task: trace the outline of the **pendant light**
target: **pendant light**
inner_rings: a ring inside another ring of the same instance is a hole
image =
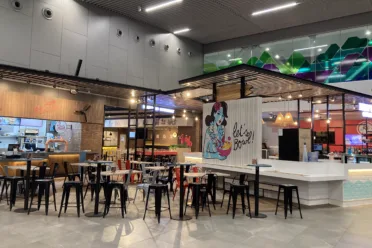
[[[278,125],[282,125],[284,120],[284,117],[282,113],[279,113],[277,116],[276,121],[275,119],[275,124]]]

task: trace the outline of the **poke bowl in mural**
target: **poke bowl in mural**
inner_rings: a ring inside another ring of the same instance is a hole
[[[232,146],[231,137],[228,138],[229,141],[225,141],[223,145],[221,147],[217,147],[217,150],[220,156],[225,157],[229,156],[229,154],[230,154],[232,150]]]

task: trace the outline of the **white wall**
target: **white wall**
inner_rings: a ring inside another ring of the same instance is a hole
[[[195,42],[185,39],[181,39],[174,35],[152,27],[144,25],[115,14],[70,0],[20,0],[23,4],[22,10],[17,12],[12,9],[8,0],[0,0],[0,63],[41,70],[46,70],[74,75],[79,58],[83,60],[80,76],[157,89],[167,90],[179,88],[178,80],[202,74],[203,61],[202,46]],[[42,8],[50,8],[53,12],[52,20],[46,20],[42,15]],[[149,45],[150,39],[154,39],[156,43],[155,48]],[[120,38],[116,34],[119,28],[123,33]],[[164,50],[164,44],[169,44],[169,51]],[[140,42],[135,41],[136,36],[140,36]],[[177,48],[181,48],[181,54],[176,53]],[[188,51],[192,52],[192,57],[187,56]]]

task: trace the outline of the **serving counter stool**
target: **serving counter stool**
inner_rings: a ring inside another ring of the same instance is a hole
[[[301,219],[303,218],[302,215],[299,196],[298,189],[298,187],[294,185],[290,184],[282,184],[278,186],[280,187],[279,188],[277,202],[275,214],[276,216],[279,205],[279,200],[282,189],[284,192],[284,206],[285,220],[287,217],[288,207],[289,205],[290,214],[292,214],[292,205],[293,207],[292,200],[292,194],[294,190],[296,191],[298,204],[298,208],[300,213]]]
[[[251,213],[250,203],[249,194],[249,187],[248,185],[240,184],[236,184],[232,183],[230,186],[230,192],[227,210],[227,214],[228,214],[230,206],[231,198],[233,202],[233,220],[235,217],[235,215],[237,207],[237,199],[240,194],[241,198],[243,214],[245,214],[245,208],[246,210],[245,201],[245,195],[246,195],[248,203],[248,209],[250,218],[252,218]]]
[[[66,181],[63,185],[63,192],[62,197],[59,214],[58,217],[60,217],[62,211],[63,205],[64,207],[64,213],[66,213],[68,205],[69,197],[71,189],[71,188],[75,188],[76,190],[76,204],[78,217],[80,217],[80,205],[81,203],[83,213],[85,212],[84,209],[83,190],[82,186],[82,182],[78,181]]]
[[[153,190],[155,194],[155,214],[158,219],[158,223],[160,223],[161,213],[161,211],[166,210],[168,210],[169,211],[170,219],[172,219],[170,205],[170,200],[168,186],[167,184],[151,184],[153,185],[149,185],[147,192],[146,203],[145,207],[145,211],[144,215],[143,220],[145,220],[147,210],[149,210],[148,205],[148,204],[150,193]],[[161,204],[162,194],[165,190],[166,193],[168,202],[168,207],[162,207]]]

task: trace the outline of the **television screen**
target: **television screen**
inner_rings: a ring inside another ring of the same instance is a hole
[[[362,136],[363,135],[351,134],[346,134],[345,137],[345,141],[346,145],[363,145]]]
[[[322,151],[323,149],[323,148],[322,144],[314,144],[313,147],[314,145],[314,149],[312,150],[317,151]]]
[[[26,119],[22,118],[21,121],[20,125],[22,126],[35,127],[41,127],[43,124],[43,120],[33,119]]]
[[[135,132],[130,132],[129,134],[129,138],[134,139],[135,137]]]

